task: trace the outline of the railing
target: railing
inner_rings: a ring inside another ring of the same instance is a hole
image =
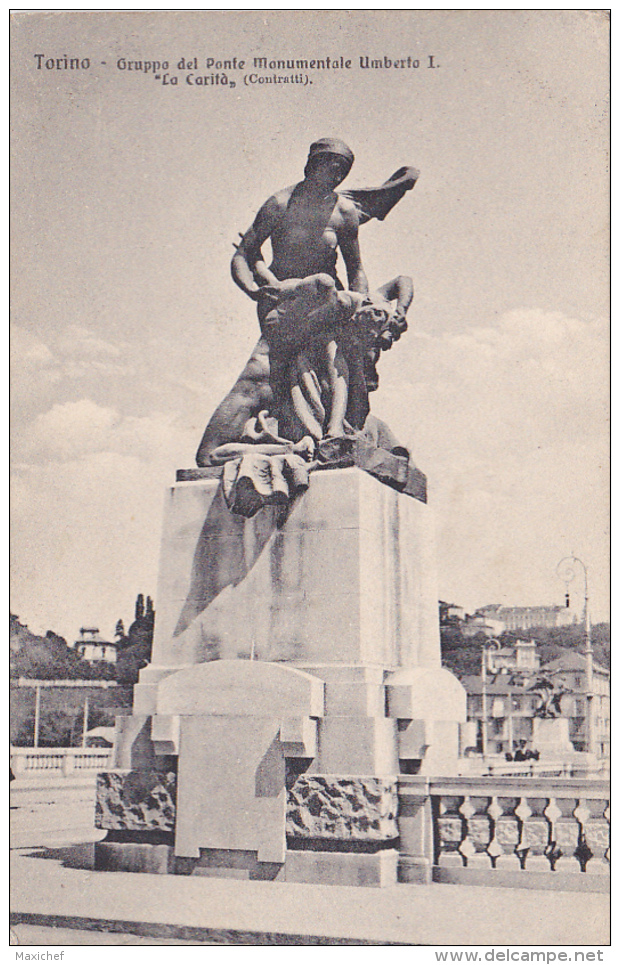
[[[77,772],[96,772],[111,765],[112,757],[112,749],[104,748],[12,748],[10,755],[11,768],[16,778],[25,776],[42,777],[50,775],[63,776],[68,776]]]
[[[539,761],[533,760],[513,762],[508,762],[502,759],[491,761],[478,758],[464,758],[463,763],[464,768],[462,772],[463,776],[522,777],[563,777],[572,777],[576,768],[575,764],[565,761]]]
[[[605,890],[609,881],[609,784],[603,781],[559,778],[528,778],[526,782],[516,777],[461,777],[438,780],[401,776],[399,780],[399,822],[401,838],[401,881],[431,880],[443,882],[584,890]]]
[[[536,777],[567,778],[572,776],[573,770],[572,765],[561,762],[544,762],[531,761],[527,762],[509,762],[497,765],[490,765],[488,769],[489,776],[500,777]]]
[[[105,680],[68,680],[64,679],[54,680],[48,680],[20,677],[10,679],[10,686],[37,688],[54,688],[107,689],[119,686],[117,681]]]

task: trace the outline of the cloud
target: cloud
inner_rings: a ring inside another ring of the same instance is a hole
[[[472,608],[487,602],[548,603],[560,600],[562,589],[555,578],[555,564],[572,550],[589,562],[594,614],[603,620],[607,606],[607,331],[604,321],[573,318],[559,313],[526,309],[502,315],[495,325],[479,325],[437,335],[411,330],[380,362],[381,383],[371,405],[405,443],[413,441],[414,460],[429,477],[429,502],[437,520],[440,594]],[[15,451],[17,462],[14,481],[15,604],[25,619],[73,634],[83,619],[112,624],[127,612],[137,591],[154,593],[163,493],[177,467],[191,465],[202,426],[203,411],[193,419],[178,407],[180,390],[170,383],[163,392],[164,361],[154,374],[149,364],[140,368],[135,390],[144,408],[155,396],[163,411],[132,412],[105,382],[104,403],[87,391],[77,398],[51,401],[25,424]],[[25,334],[19,348],[38,372],[69,371],[68,365],[89,360],[59,356],[56,341],[47,345]],[[210,387],[216,405],[221,382],[223,394],[235,373],[215,359]],[[178,382],[190,373],[175,356],[169,378]],[[118,364],[119,355],[103,350],[90,360]],[[163,359],[166,345],[158,344],[154,353]]]
[[[107,453],[133,457],[147,464],[167,462],[172,465],[186,446],[195,446],[195,439],[188,439],[189,431],[178,426],[175,413],[153,413],[146,416],[124,416],[115,408],[102,406],[86,398],[77,401],[53,405],[51,409],[38,415],[25,431],[16,451],[17,458],[27,462],[76,460],[93,453]]]
[[[111,376],[121,374],[129,375],[133,370],[126,357],[130,348],[125,342],[114,343],[96,336],[83,326],[70,325],[54,334],[47,344],[22,326],[11,324],[10,339],[11,370],[13,390],[19,394],[18,403],[25,401],[20,391],[26,380],[28,393],[49,385],[87,378],[92,378],[94,374]]]
[[[499,457],[502,463],[511,453],[526,452],[564,440],[597,439],[597,445],[605,437],[608,395],[606,324],[601,320],[584,321],[553,312],[518,310],[503,315],[495,326],[474,326],[456,333],[416,337],[415,330],[407,347],[403,340],[382,363],[381,377],[387,385],[385,400],[406,433],[405,422],[412,423],[424,448],[441,456],[437,443],[452,456],[455,450],[464,457],[489,462]]]
[[[33,457],[50,456],[69,458],[107,448],[106,443],[115,424],[119,418],[118,414],[114,409],[101,407],[86,398],[79,401],[54,405],[51,409],[36,418],[26,434],[24,448],[26,456],[30,453]]]
[[[21,467],[11,480],[13,521],[12,528],[12,606],[31,626],[40,630],[53,629],[73,640],[80,625],[91,620],[106,633],[111,634],[118,617],[130,618],[136,594],[141,591],[155,596],[164,487],[170,483],[170,472],[154,467],[146,473],[143,461],[134,456],[108,452],[96,452],[68,461],[52,461],[36,469]]]
[[[54,343],[59,354],[64,357],[96,358],[100,356],[118,358],[127,347],[124,343],[115,344],[94,335],[84,326],[70,325],[55,338]]]
[[[178,425],[175,414],[152,413],[145,416],[123,416],[117,409],[85,399],[54,405],[32,421],[22,436],[12,477],[12,607],[37,629],[54,629],[71,639],[83,621],[92,621],[109,634],[119,616],[128,619],[137,592],[146,592],[155,597],[164,490],[173,482],[175,467],[191,464],[186,455],[196,447],[194,433]]]
[[[10,351],[11,365],[20,365],[26,367],[42,369],[47,368],[55,362],[55,357],[47,345],[38,338],[19,325],[11,324],[10,329]]]
[[[472,607],[491,601],[512,603],[555,602],[555,564],[562,555],[575,550],[592,563],[593,603],[603,619],[608,605],[608,475],[608,381],[606,321],[577,319],[560,313],[527,309],[511,312],[499,318],[496,326],[472,326],[459,332],[434,335],[409,333],[379,364],[381,386],[374,409],[404,442],[412,444],[415,461],[429,476],[430,502],[436,512],[442,593]]]
[[[186,406],[185,421],[195,421],[193,410],[198,409],[200,422],[218,401],[218,385],[227,386],[222,365],[213,364],[214,373],[206,373],[199,349],[190,352],[180,347],[178,339],[152,338],[146,334],[130,342],[102,338],[83,326],[71,325],[49,336],[47,343],[18,326],[13,326],[11,342],[13,431],[16,438],[23,433],[32,434],[31,423],[40,416],[55,423],[62,413],[46,414],[54,405],[81,404],[87,399],[100,406],[111,408],[127,415],[152,410],[175,413]],[[81,417],[76,409],[72,416],[79,422]],[[92,442],[87,443],[88,450],[93,448]]]

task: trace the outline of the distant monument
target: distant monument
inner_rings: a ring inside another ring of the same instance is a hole
[[[141,671],[131,718],[118,719],[115,769],[98,777],[97,822],[109,834],[95,849],[98,868],[371,885],[429,879],[429,861],[423,855],[423,819],[398,802],[398,774],[456,775],[459,721],[465,721],[465,690],[440,663],[433,526],[426,500],[426,480],[384,423],[370,413],[369,395],[377,386],[378,357],[405,333],[414,286],[401,275],[370,293],[359,250],[358,227],[372,217],[382,220],[418,179],[418,171],[404,167],[378,188],[336,192],[354,162],[351,151],[340,139],[324,138],[312,143],[303,181],[276,194],[263,205],[231,261],[234,280],[257,305],[261,336],[239,379],[209,421],[197,453],[198,469],[179,470],[166,506],[152,663]],[[336,275],[337,250],[345,261],[348,289]],[[270,239],[274,258],[267,267],[261,247]]]

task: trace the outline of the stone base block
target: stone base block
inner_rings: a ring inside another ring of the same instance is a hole
[[[121,770],[129,770],[158,771],[165,770],[167,765],[163,758],[177,755],[177,749],[170,744],[166,745],[156,739],[152,729],[152,716],[134,713],[130,716],[117,716],[115,722],[115,747],[112,763],[113,768]],[[175,765],[169,761],[170,769],[174,770]]]
[[[385,691],[382,685],[363,683],[331,683],[326,686],[325,701],[325,716],[346,716],[355,717],[359,716],[380,717],[384,716],[385,700]]]
[[[429,720],[417,720],[407,721],[399,721],[399,756],[402,773],[413,773],[429,776],[449,776],[458,774],[459,763],[458,756],[459,723],[455,721]],[[410,769],[411,763],[415,763],[415,769]]]
[[[249,520],[228,511],[218,479],[203,479],[177,483],[169,492],[165,509],[152,672],[140,675],[135,708],[138,713],[151,713],[158,668],[176,668],[221,659],[250,659],[279,663],[375,663],[390,667],[440,667],[433,523],[429,507],[383,484],[354,467],[314,473],[308,492],[283,509],[267,505]]]
[[[358,684],[366,683],[379,685],[383,684],[386,672],[382,664],[375,664],[313,663],[302,661],[294,661],[291,665],[324,681],[329,685],[333,683]]]
[[[398,881],[402,883],[431,884],[432,880],[432,868],[430,858],[418,857],[401,856],[398,865]]]
[[[134,686],[133,709],[133,714],[153,715],[156,711],[156,703],[158,684],[168,676],[186,668],[182,665],[172,666],[162,666],[151,663],[140,670],[138,683]]]
[[[175,828],[176,810],[176,776],[173,772],[165,773],[153,771],[127,771],[119,770],[99,773],[97,777],[95,823],[98,828],[115,831],[146,832],[173,832]]]
[[[285,811],[286,805],[285,762],[279,740],[280,718],[218,715],[182,717],[181,746],[178,769],[178,797],[175,833],[175,852],[178,857],[198,858],[202,850],[256,851],[260,861],[283,863],[285,852]]]
[[[571,873],[520,870],[516,871],[500,871],[495,869],[477,870],[461,866],[459,868],[434,866],[432,872],[432,880],[437,883],[487,887],[504,887],[514,889],[550,890],[556,892],[576,891],[590,893],[610,893],[610,875]]]
[[[396,819],[398,800],[395,780],[375,777],[359,778],[341,778],[331,775],[301,775],[289,791],[287,805],[287,836],[308,839],[328,839],[332,841],[373,843],[386,841],[399,837]]]
[[[194,877],[209,877],[248,880],[284,880],[284,864],[280,862],[271,862],[259,861],[257,851],[235,851],[224,849],[202,849],[198,859],[176,858],[175,873],[179,875],[190,875]]]
[[[534,717],[533,721],[532,746],[539,751],[542,759],[550,759],[557,760],[572,754],[574,750],[569,738],[569,719],[561,717],[548,719]]]
[[[253,717],[322,716],[324,709],[324,684],[317,677],[286,665],[257,661],[219,660],[192,666],[169,676],[158,684],[157,715],[208,716],[249,716]]]
[[[311,664],[297,667],[325,681],[325,716],[369,716],[384,717],[386,704],[385,689],[383,685],[384,673],[383,666],[371,665],[366,666],[338,664]]]
[[[175,860],[173,847],[164,844],[158,845],[147,843],[123,843],[102,841],[95,844],[95,870],[157,874],[169,874],[174,873]]]
[[[288,851],[286,856],[285,875],[285,882],[370,887],[387,887],[397,884],[398,851],[390,849],[371,854],[305,851]]]
[[[423,720],[427,721],[448,720],[463,722],[467,719],[466,703],[467,697],[465,689],[456,677],[444,668],[415,667],[415,668],[401,669],[387,675],[385,680],[387,698],[388,716],[400,719]]]
[[[397,751],[396,721],[383,717],[356,717],[340,716],[323,718],[319,722],[318,753],[309,769],[308,774],[365,775],[388,776],[398,774],[399,770]]]
[[[170,772],[165,774],[157,771],[119,771],[105,771],[97,775],[97,791],[95,807],[95,823],[96,827],[112,831],[152,831],[167,832],[174,831],[176,812],[176,774]]]

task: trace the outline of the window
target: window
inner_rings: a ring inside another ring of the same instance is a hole
[[[491,716],[495,718],[503,718],[505,715],[504,703],[503,699],[499,698],[495,698],[492,702],[491,711]]]

